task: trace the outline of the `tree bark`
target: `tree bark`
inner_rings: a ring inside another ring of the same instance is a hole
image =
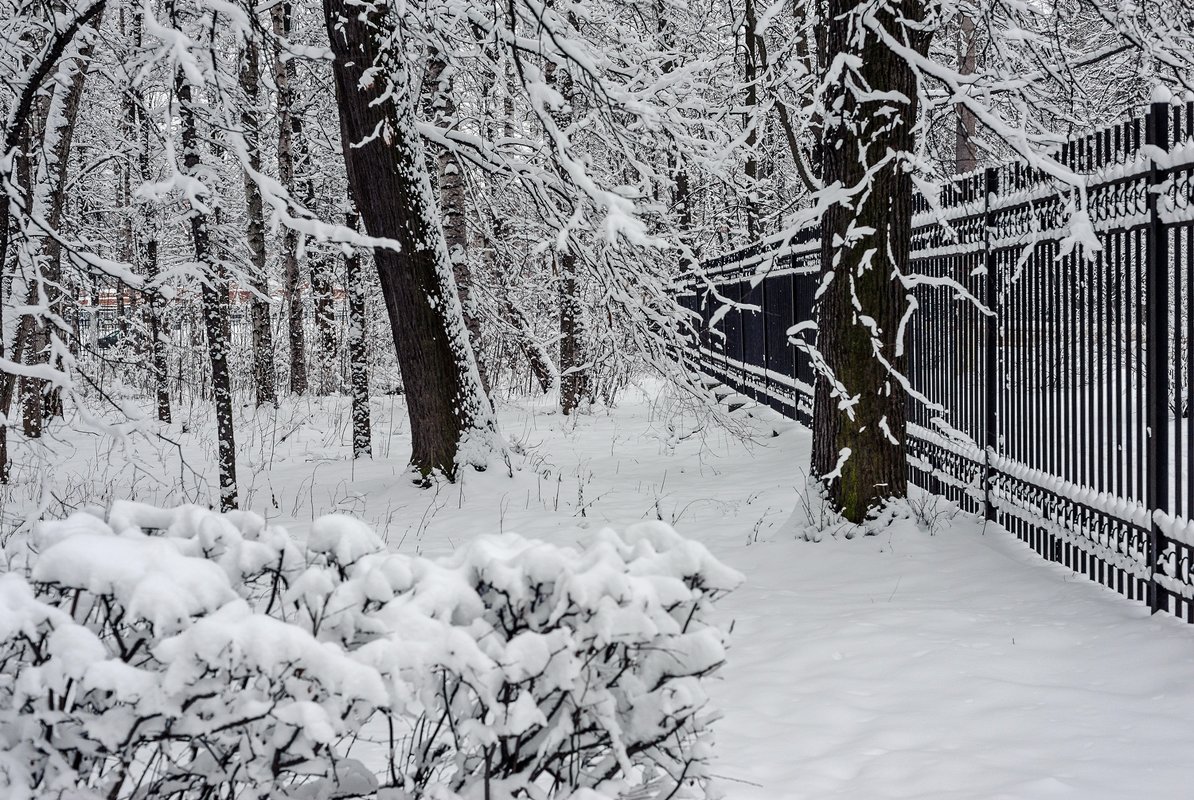
[[[393,241],[398,247],[376,247],[374,253],[404,383],[412,432],[411,466],[426,478],[436,472],[454,480],[460,464],[484,467],[497,445],[490,405],[481,385],[460,308],[444,235],[437,218],[421,140],[415,131],[414,100],[400,54],[381,50],[394,31],[387,18],[387,4],[350,5],[344,0],[324,0],[325,19],[334,56],[334,74],[349,181],[368,234]],[[386,67],[379,74],[374,65]]]
[[[252,290],[250,297],[250,312],[254,386],[257,407],[277,404],[276,378],[269,307],[269,285],[266,267],[267,260],[263,200],[260,188],[255,180],[246,172],[244,179],[247,219],[247,242],[250,254]],[[249,166],[256,172],[261,172],[260,125],[258,115],[260,103],[260,56],[257,42],[249,37],[241,53],[239,79],[245,98],[240,120],[247,151]]]
[[[829,61],[844,55],[859,59],[830,89],[825,106],[841,110],[827,117],[822,162],[825,185],[845,195],[825,212],[820,250],[823,279],[829,281],[817,305],[818,349],[824,360],[816,378],[812,470],[826,483],[830,502],[849,520],[860,524],[883,500],[906,496],[905,392],[895,373],[905,373],[905,358],[896,354],[896,335],[908,301],[897,274],[907,271],[912,212],[912,170],[918,90],[912,68],[867,28],[853,0],[830,0],[826,17]],[[894,0],[872,16],[874,23],[917,51],[927,52],[930,36],[899,21],[924,19],[922,0]]]
[[[359,249],[355,248],[345,258],[345,286],[347,294],[349,322],[348,333],[348,348],[351,378],[352,401],[353,459],[372,456],[369,396],[368,355],[366,340],[367,323],[365,289],[361,272],[361,257]],[[346,214],[345,226],[355,230],[359,227],[359,215],[354,204]]]
[[[295,161],[296,144],[302,137],[302,120],[294,111],[294,61],[283,54],[282,43],[289,40],[292,24],[292,9],[290,0],[283,0],[271,8],[271,18],[273,33],[276,38],[274,53],[274,74],[279,134],[277,153],[279,180],[293,199],[297,196]],[[287,328],[289,344],[289,387],[293,394],[304,394],[308,387],[303,323],[304,317],[299,256],[299,234],[287,226],[283,234],[284,293],[287,299]]]

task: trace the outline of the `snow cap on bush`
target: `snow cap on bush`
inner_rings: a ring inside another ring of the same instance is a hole
[[[0,795],[14,798],[46,796],[68,788],[73,797],[403,798],[525,797],[588,800],[630,787],[642,798],[706,794],[709,710],[702,682],[726,657],[722,633],[707,622],[710,603],[742,578],[660,522],[633,526],[623,534],[602,530],[580,551],[513,536],[483,536],[441,561],[390,554],[373,531],[351,517],[321,517],[304,543],[250,513],[218,514],[192,506],[167,509],[118,502],[104,518],[84,513],[42,523],[27,541],[9,543],[8,560],[17,570],[0,576]],[[358,741],[381,740],[372,757],[357,756]]]

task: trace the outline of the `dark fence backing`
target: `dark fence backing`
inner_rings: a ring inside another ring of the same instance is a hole
[[[1086,200],[1040,169],[1014,162],[962,177],[945,187],[932,208],[923,196],[916,199],[909,291],[918,306],[904,334],[914,397],[909,400],[909,476],[916,484],[999,521],[1041,555],[1127,596],[1194,622],[1194,438],[1191,434],[1189,367],[1194,361],[1190,300],[1194,284],[1194,104],[1153,103],[1145,115],[1066,143],[1058,160],[1085,178]],[[744,395],[807,424],[811,423],[814,375],[808,358],[792,341],[809,336],[819,275],[820,230],[813,225],[705,263],[682,287],[682,303],[700,319],[696,359],[703,371]],[[1100,249],[1081,246],[1097,238]]]

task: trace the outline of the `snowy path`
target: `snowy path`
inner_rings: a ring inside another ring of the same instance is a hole
[[[778,419],[779,437],[760,423],[758,441],[746,446],[719,432],[668,431],[668,409],[643,402],[569,422],[543,409],[506,408],[501,415],[505,437],[518,444],[517,475],[475,474],[437,494],[408,486],[402,475],[404,448],[401,412],[386,400],[375,405],[379,452],[393,457],[354,467],[348,461],[344,410],[306,407],[272,428],[290,432],[283,447],[263,444],[271,438],[246,419],[242,471],[272,518],[301,530],[328,509],[353,512],[384,533],[393,547],[406,551],[440,552],[477,533],[502,529],[562,542],[581,539],[587,529],[660,516],[746,574],[749,583],[724,601],[720,611],[733,629],[729,664],[713,694],[726,715],[718,725],[717,773],[730,800],[949,798],[1028,800],[1035,798],[1194,798],[1194,764],[1188,739],[1194,731],[1194,630],[1168,618],[1150,619],[1144,609],[1041,561],[1007,534],[963,517],[942,522],[934,536],[905,521],[878,537],[797,542],[787,524],[798,503],[799,467],[807,463],[808,434]],[[87,479],[119,493],[132,484],[143,501],[177,502],[179,489],[147,484],[145,467],[121,471],[81,447],[51,474],[75,495],[85,494]],[[203,464],[202,448],[195,442],[189,461]],[[181,474],[176,461],[163,474]]]

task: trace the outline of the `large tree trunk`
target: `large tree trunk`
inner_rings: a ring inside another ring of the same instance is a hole
[[[211,241],[207,215],[197,207],[191,207],[188,214],[196,262],[207,272],[202,287],[202,306],[211,373],[212,393],[216,417],[220,506],[221,512],[237,508],[237,495],[232,397],[228,364],[229,344],[227,317],[228,283],[226,272],[218,263]],[[192,89],[180,70],[176,77],[176,89],[182,144],[181,151],[184,173],[196,177],[201,161]],[[172,1],[167,7],[172,24],[178,28]]]
[[[826,18],[829,61],[845,54],[859,59],[830,89],[826,107],[840,103],[841,113],[826,117],[826,135],[821,153],[826,187],[841,186],[843,195],[823,216],[821,263],[827,285],[817,306],[818,348],[825,361],[816,379],[812,470],[826,482],[830,501],[847,519],[860,524],[885,499],[906,495],[905,430],[906,395],[895,373],[905,372],[905,358],[896,355],[896,334],[907,305],[906,292],[895,274],[907,271],[912,211],[912,164],[918,87],[909,65],[880,41],[875,31],[866,29],[853,0],[830,0]],[[881,7],[873,22],[922,53],[927,52],[929,34],[911,30],[895,17],[915,21],[925,16],[920,0],[900,0]]]
[[[279,132],[278,150],[277,154],[279,180],[293,199],[298,194],[295,166],[296,143],[302,139],[302,120],[294,111],[294,59],[283,59],[281,43],[289,40],[292,24],[290,0],[283,0],[271,8],[272,33],[279,40],[274,49],[274,74]],[[290,391],[295,394],[305,394],[308,386],[306,368],[305,341],[303,325],[304,318],[299,257],[299,234],[288,226],[283,232],[284,293],[287,298],[287,327],[289,346]]]
[[[268,276],[266,270],[267,255],[266,249],[263,199],[257,181],[246,172],[244,179],[247,219],[247,243],[249,248],[253,291],[250,300],[250,310],[254,383],[257,406],[275,405],[277,401],[272,332],[270,325]],[[241,114],[241,125],[248,155],[249,166],[256,172],[261,172],[260,134],[258,112],[260,100],[260,80],[259,51],[256,41],[249,37],[241,54],[239,80],[245,96],[245,104]]]
[[[355,248],[347,256],[345,262],[345,285],[347,296],[349,322],[348,333],[348,350],[351,378],[352,403],[353,459],[371,456],[371,424],[369,402],[368,352],[366,337],[367,324],[365,291],[361,271],[361,257],[359,249]],[[359,215],[354,204],[346,214],[345,226],[356,231],[359,223]]]
[[[425,478],[435,472],[454,478],[461,463],[484,466],[497,445],[490,405],[481,385],[460,308],[447,247],[437,218],[430,182],[426,176],[423,146],[415,130],[414,101],[407,76],[402,70],[401,44],[393,44],[400,56],[386,62],[385,78],[373,71],[380,51],[378,39],[392,34],[384,2],[359,7],[340,0],[324,0],[325,19],[334,56],[334,73],[349,182],[369,235],[394,241],[400,250],[379,246],[374,252],[406,392],[412,439],[411,465]]]

